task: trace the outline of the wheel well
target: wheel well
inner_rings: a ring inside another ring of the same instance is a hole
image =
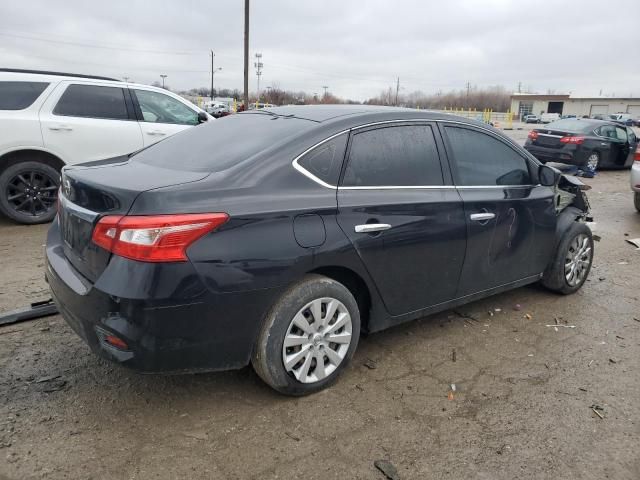
[[[309,272],[323,275],[341,283],[349,290],[357,301],[361,317],[361,327],[363,331],[367,331],[370,314],[371,304],[371,296],[368,288],[364,280],[356,273],[348,268],[335,266],[322,267]]]
[[[48,165],[60,171],[65,164],[60,158],[50,153],[39,150],[29,149],[27,150],[21,150],[9,152],[0,157],[0,172],[8,167],[21,162],[32,161],[39,161]]]

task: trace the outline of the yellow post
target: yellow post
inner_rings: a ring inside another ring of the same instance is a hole
[[[232,109],[234,113],[237,112],[237,102],[235,98],[234,97],[233,103],[233,107]]]

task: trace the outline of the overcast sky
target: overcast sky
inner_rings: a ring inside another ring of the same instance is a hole
[[[262,52],[264,67],[260,88],[273,84],[285,89],[322,93],[324,84],[336,95],[363,101],[394,84],[399,76],[402,94],[418,90],[428,93],[464,88],[467,81],[476,86],[502,85],[515,91],[519,82],[541,94],[551,90],[588,95],[640,95],[640,59],[637,53],[639,0],[596,1],[532,0],[365,0],[251,0],[250,55]],[[152,83],[165,73],[172,90],[210,85],[210,49],[215,51],[216,66],[224,69],[216,75],[216,88],[242,88],[243,63],[243,0],[23,0],[2,2],[0,9],[0,66],[56,70],[130,78],[141,83]],[[256,90],[256,75],[251,67],[250,90]]]

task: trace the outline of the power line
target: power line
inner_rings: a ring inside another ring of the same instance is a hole
[[[262,74],[263,63],[262,62],[262,53],[256,53],[255,56],[256,62],[254,62],[254,67],[256,68],[257,84],[257,97],[259,100],[260,96],[260,78]]]
[[[190,55],[203,53],[203,51],[166,51],[150,49],[141,49],[132,47],[118,46],[113,46],[94,44],[82,42],[60,40],[56,40],[49,38],[45,38],[26,35],[11,34],[3,32],[0,32],[1,36],[40,41],[48,43],[52,43],[83,47],[86,48],[94,48],[112,50],[117,50],[132,51],[157,54],[178,55]]]

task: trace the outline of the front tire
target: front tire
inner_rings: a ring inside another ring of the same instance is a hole
[[[572,294],[581,288],[588,276],[593,262],[594,244],[590,228],[583,223],[574,222],[561,239],[555,257],[544,272],[542,283],[545,287],[555,292],[563,294]]]
[[[347,366],[357,347],[360,331],[360,316],[357,302],[349,290],[339,282],[320,275],[308,275],[303,280],[289,288],[280,298],[267,314],[252,357],[253,368],[263,381],[280,393],[296,396],[307,395],[326,388],[335,382],[340,374]]]
[[[60,173],[54,168],[47,164],[37,161],[26,161],[9,166],[0,175],[0,212],[15,222],[26,224],[33,224],[46,223],[52,221],[56,214],[57,195],[60,183]]]

